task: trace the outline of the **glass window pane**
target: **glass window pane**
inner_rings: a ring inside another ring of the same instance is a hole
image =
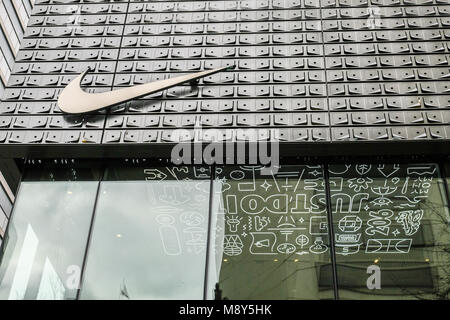
[[[168,168],[119,168],[107,170],[106,179],[102,182],[95,217],[95,221],[87,261],[81,294],[81,299],[203,299],[206,258],[206,246],[209,206],[210,179],[207,174],[191,167]]]
[[[214,182],[211,248],[208,270],[208,298],[214,299],[333,299],[332,276],[330,261],[329,239],[323,173],[322,166],[282,166],[277,174],[263,175],[259,167],[245,166],[219,168]]]
[[[450,251],[449,216],[445,198],[445,191],[438,166],[434,164],[353,164],[351,165],[334,165],[329,167],[332,204],[333,222],[335,237],[339,298],[347,299],[447,299],[450,286]]]
[[[41,169],[30,172],[20,186],[7,235],[5,237],[0,268],[0,299],[75,299],[79,281],[98,184],[98,174],[89,170],[46,170]]]

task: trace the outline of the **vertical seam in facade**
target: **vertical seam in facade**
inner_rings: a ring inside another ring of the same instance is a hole
[[[123,25],[122,33],[120,39],[118,50],[115,67],[112,76],[111,91],[114,90],[114,86],[115,78],[117,73],[118,65],[120,61],[120,55],[122,47],[123,40],[125,32],[125,29],[127,25],[127,18],[129,9],[130,1],[132,0],[127,0],[126,3],[127,4],[125,14]],[[101,134],[100,145],[103,145],[103,139],[105,135],[107,121],[110,114],[110,108],[108,108],[105,112],[105,118],[104,120]]]
[[[328,131],[329,137],[328,142],[331,143],[333,142],[332,135],[331,114],[329,99],[328,85],[326,60],[325,47],[324,28],[322,12],[322,0],[319,1],[320,20],[321,40],[322,46],[323,68],[324,75],[325,79],[325,99],[327,107],[328,121]]]

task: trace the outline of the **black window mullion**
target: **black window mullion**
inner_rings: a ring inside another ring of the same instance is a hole
[[[212,221],[213,200],[214,190],[213,191],[215,176],[216,168],[213,164],[210,168],[211,172],[210,177],[210,184],[209,205],[208,220],[207,233],[206,248],[205,267],[204,288],[203,299],[206,300],[208,293],[208,286],[209,266],[209,259],[211,242],[211,238],[212,232],[211,233]]]
[[[105,167],[101,167],[101,175],[100,173],[94,204],[91,221],[89,228],[88,237],[86,242],[85,251],[82,264],[80,273],[80,277],[77,291],[76,300],[79,300],[81,291],[81,287],[83,282],[83,278],[86,266],[87,260],[87,256],[89,251],[89,247],[90,247],[93,228],[95,221],[95,217],[97,210],[98,202],[100,194],[101,185],[103,180],[106,173],[106,169]]]
[[[332,209],[331,202],[331,195],[329,181],[329,171],[328,164],[325,164],[323,167],[325,184],[326,204],[328,220],[329,237],[330,253],[332,267],[333,287],[334,292],[335,300],[339,299],[338,285],[336,257],[335,248],[334,234],[333,223]]]
[[[439,163],[438,165],[442,180],[443,180],[443,183],[445,194],[446,203],[449,210],[450,212],[450,189],[447,180],[447,175],[450,173],[446,172],[446,163]]]

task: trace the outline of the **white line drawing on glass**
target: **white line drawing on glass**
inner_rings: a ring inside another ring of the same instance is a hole
[[[264,187],[265,192],[266,191],[271,187],[273,186],[266,181],[268,180],[264,180],[264,183],[260,185],[263,189]]]
[[[201,225],[204,221],[205,219],[203,215],[198,212],[190,211],[186,212],[184,212],[180,217],[180,221],[184,224],[189,227],[193,227]]]
[[[175,171],[187,174],[189,173],[189,168],[185,166],[181,167],[175,167],[175,166],[171,168],[170,167],[166,167],[167,171],[178,181],[180,180],[175,172]]]
[[[371,203],[375,206],[380,206],[378,207],[387,206],[393,203],[393,201],[389,198],[385,196],[387,196],[393,194],[397,189],[397,187],[391,187],[384,185],[386,186],[383,186],[371,187],[372,192],[377,195],[379,195],[380,196],[376,198],[369,203]]]
[[[256,216],[254,217],[255,221],[254,223],[255,225],[255,230],[258,231],[262,231],[270,222],[270,217],[265,217],[267,216],[262,217],[260,216]],[[252,218],[250,217],[249,217],[250,219]]]
[[[238,225],[241,223],[242,217],[237,218],[235,217],[228,217],[226,222],[229,227],[229,231],[233,233],[237,232]]]
[[[343,232],[352,233],[357,231],[361,228],[362,224],[362,221],[358,216],[354,215],[347,215],[340,219],[338,223],[338,228]]]
[[[400,178],[397,177],[393,177],[391,180],[393,184],[396,184],[400,182]]]
[[[194,177],[204,179],[208,179],[211,177],[210,172],[210,167],[200,166],[193,166],[194,170]]]
[[[251,232],[252,242],[249,250],[251,254],[271,255],[276,254],[274,251],[274,247],[277,240],[277,235],[273,232]]]
[[[411,188],[412,186],[413,190],[411,193],[412,194],[428,194],[430,188],[432,184],[431,183],[433,179],[433,177],[419,177],[415,179],[414,179]]]
[[[335,244],[336,254],[344,255],[344,256],[358,253],[362,244],[363,243],[359,243],[361,237],[361,233],[353,234],[346,233],[342,234],[336,233],[335,236]],[[353,225],[353,222],[348,229],[346,225],[342,225],[338,228],[347,232],[351,230],[356,230],[361,228],[360,222],[355,220]],[[353,216],[346,216],[349,217],[355,217]],[[344,217],[341,221],[345,218]]]
[[[351,167],[351,165],[347,164],[345,164],[345,169],[341,170],[343,171],[338,171],[329,169],[329,173],[331,174],[340,175],[347,173],[348,171]]]
[[[290,189],[295,187],[293,186],[289,183],[289,178],[285,178],[285,184],[281,186],[285,191],[286,192],[288,192],[289,188]]]
[[[294,252],[295,252],[296,248],[292,243],[286,242],[287,243],[282,243],[277,246],[277,251],[280,253],[286,254],[290,254]]]
[[[401,211],[396,218],[396,221],[401,224],[405,233],[405,235],[409,236],[413,235],[419,230],[422,217],[423,217],[424,211],[420,209],[419,210],[415,210]]]
[[[409,179],[408,175],[405,179],[405,181],[402,188],[401,192],[402,194],[406,194],[407,192],[409,180]]]
[[[341,243],[354,243],[359,241],[361,237],[361,233],[351,234],[340,234],[336,233],[335,236],[335,241]]]
[[[276,187],[278,192],[281,192],[281,190],[277,180],[273,174],[272,173],[271,177],[274,183],[275,187]]]
[[[159,212],[161,214],[178,214],[182,212],[182,211],[180,208],[167,205],[165,206],[160,206],[154,207],[155,212]]]
[[[349,188],[356,192],[361,192],[362,190],[366,190],[369,188],[369,184],[372,184],[373,181],[374,180],[368,177],[357,177],[359,178],[354,178],[347,180]]]
[[[277,228],[289,228],[296,227],[295,220],[292,216],[280,216],[277,223]]]
[[[325,194],[319,193],[312,196],[308,196],[305,194],[295,194],[295,202],[290,211],[293,214],[319,214],[325,212],[326,206],[326,201]]]
[[[187,247],[187,252],[192,252],[192,251],[196,254],[198,254],[204,251],[206,247],[206,238],[205,240],[206,231],[205,229],[198,227],[191,227],[183,230],[183,232],[190,235],[190,239],[185,242]]]
[[[322,171],[320,171],[316,169],[312,171],[310,171],[307,173],[315,177],[320,176],[322,175]]]
[[[367,221],[368,226],[365,231],[366,234],[372,236],[376,233],[381,234],[387,236],[389,233],[391,222],[390,218],[394,215],[393,211],[389,209],[384,209],[376,211],[370,211],[369,214],[372,218]]]
[[[171,184],[173,185],[164,185],[163,188],[163,194],[159,195],[159,200],[166,203],[170,204],[179,205],[186,203],[190,200],[190,197],[186,195],[181,186],[182,185],[177,185]]]
[[[309,254],[309,252],[307,251],[298,251],[300,252],[296,252],[296,254],[301,255]]]
[[[343,190],[344,180],[342,177],[330,177],[329,179],[330,191],[333,192],[340,192]]]
[[[231,189],[231,185],[226,181],[228,181],[226,177],[221,177],[223,178],[218,179],[219,185],[220,183],[220,188],[217,188],[216,192],[214,193],[218,194],[221,194]]]
[[[252,218],[251,216],[248,216],[248,230],[252,230],[253,225]]]
[[[328,246],[324,244],[322,238],[320,237],[316,237],[316,240],[315,238],[314,243],[309,249],[310,252],[316,254],[321,254],[327,251],[328,250]]]
[[[298,236],[297,237],[295,240],[296,244],[300,246],[301,249],[309,243],[309,237],[303,234],[302,234]]]
[[[310,218],[309,233],[312,235],[327,235],[328,233],[328,228],[327,217],[325,216],[312,216]]]
[[[251,173],[251,181],[249,182],[242,182],[238,183],[238,190],[242,192],[249,192],[254,191],[256,190],[255,171],[255,167],[249,166],[251,167],[239,167],[243,170],[252,172]],[[247,176],[247,178],[246,181],[248,178]]]
[[[161,225],[158,229],[159,229],[160,238],[163,246],[163,249],[166,255],[180,255],[182,251],[181,246],[180,240],[177,229],[173,225],[176,221],[174,217],[168,214],[159,214],[155,219],[157,223]]]
[[[436,171],[436,166],[432,165],[423,165],[421,166],[408,167],[407,170],[407,174],[410,175],[414,175],[412,174],[419,175],[425,175],[425,174],[429,175],[433,175]]]
[[[427,198],[427,196],[414,196],[412,200],[408,197],[406,196],[401,195],[397,196],[394,196],[394,198],[403,199],[409,202],[407,203],[403,203],[399,205],[396,205],[395,208],[406,209],[406,207],[414,208],[418,206],[416,205],[422,201],[422,200]]]
[[[342,255],[344,256],[358,253],[360,250],[360,245],[361,247],[362,243],[357,243],[347,244],[337,243],[335,244],[336,254]]]
[[[245,178],[245,175],[244,171],[240,170],[232,170],[229,175],[232,180],[239,181]]]
[[[243,244],[239,236],[240,235],[225,235],[224,238],[224,254],[225,254],[229,256],[236,256],[241,254],[242,252]]]
[[[288,209],[288,194],[274,194],[269,196],[265,198],[257,194],[250,194],[243,197],[240,202],[240,207],[242,211],[248,214],[258,214],[266,210],[271,213],[286,214]]]
[[[367,243],[366,249],[365,253],[409,253],[412,243],[412,239],[369,239]]]
[[[228,214],[237,214],[238,206],[237,199],[236,195],[232,194],[230,195],[228,195],[225,197],[226,201],[226,207],[224,211]]]
[[[313,190],[319,192],[323,192],[324,190],[324,182],[322,178],[316,178],[314,179],[304,179],[304,190]]]
[[[369,164],[357,164],[356,166],[355,164],[355,169],[358,174],[362,176],[366,175],[371,169],[373,167]]]
[[[195,183],[195,190],[200,191],[201,193],[209,195],[209,184],[204,181],[200,181],[200,182]],[[186,191],[188,191],[187,189]]]
[[[396,238],[400,233],[401,232],[397,229],[394,229],[396,230],[392,231],[392,233]]]
[[[299,172],[297,171],[285,171],[279,170],[274,176],[277,178],[282,178],[297,177],[299,176]]]
[[[305,170],[306,169],[302,169],[300,173],[294,188],[294,192],[297,192],[299,185],[303,177]]]
[[[331,195],[332,200],[334,207],[333,213],[338,213],[338,212],[346,214],[351,213],[360,213],[363,201],[369,199],[369,193],[357,193],[352,196],[348,194],[344,193],[337,193]]]
[[[162,181],[166,179],[167,178],[167,174],[158,169],[154,168],[155,169],[144,169],[144,174],[149,175],[145,177],[145,180],[151,180]]]
[[[399,170],[400,170],[400,165],[398,164],[393,164],[392,166],[390,165],[381,164],[379,165],[378,165],[377,169],[385,178],[389,178],[391,176]]]
[[[215,173],[217,177],[218,176],[221,175],[223,171],[223,168],[219,167],[216,167]]]
[[[288,241],[290,235],[292,235],[294,231],[295,230],[291,229],[285,228],[287,229],[282,229],[279,231],[280,235],[284,235],[285,237],[285,241]],[[274,228],[270,228],[267,230],[274,230]]]

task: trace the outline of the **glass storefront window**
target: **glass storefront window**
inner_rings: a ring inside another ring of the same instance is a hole
[[[437,164],[386,164],[363,164],[329,165],[326,174],[321,164],[281,166],[278,171],[269,173],[258,166],[188,167],[110,167],[103,171],[95,169],[27,169],[19,190],[2,247],[0,262],[0,299],[323,299],[449,299],[450,285],[450,220],[446,180]]]
[[[263,175],[259,166],[217,168],[217,175],[214,181],[213,192],[210,259],[208,269],[208,298],[214,299],[334,299],[330,261],[330,247],[324,185],[323,170],[321,166],[282,166],[276,174]]]
[[[40,169],[28,172],[21,184],[6,235],[3,244],[3,249],[0,270],[0,299],[49,299],[53,300],[70,299],[75,299],[79,285],[79,280],[85,252],[88,234],[98,186],[98,173],[90,170],[46,170]]]
[[[81,292],[81,299],[203,299],[206,262],[206,251],[210,190],[210,181],[208,171],[192,167],[163,167],[159,168],[120,168],[108,169],[101,185],[87,261]]]
[[[450,250],[449,216],[444,187],[438,166],[433,164],[356,164],[351,165],[333,165],[329,167],[331,196],[336,253],[339,294],[340,299],[448,299],[450,268]]]

